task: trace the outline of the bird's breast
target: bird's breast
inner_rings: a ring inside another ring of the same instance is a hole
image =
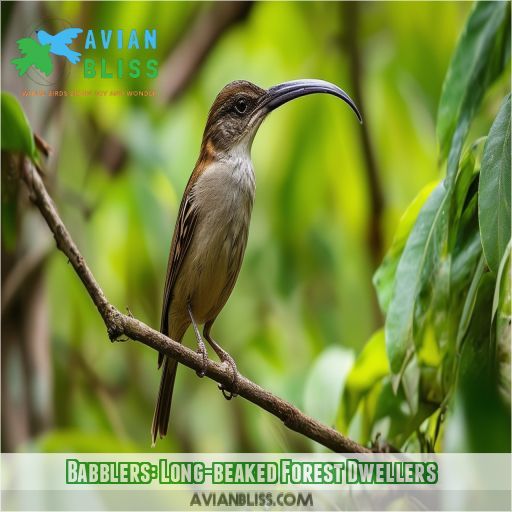
[[[246,245],[255,190],[255,181],[251,162],[242,159],[234,162],[218,162],[209,166],[201,173],[191,191],[194,207],[197,211],[197,220],[193,238],[183,265],[183,276],[188,276],[177,286],[182,292],[176,291],[190,300],[197,322],[203,323],[214,318],[226,302],[233,288],[241,266]]]
[[[224,259],[229,259],[233,257],[241,244],[245,248],[255,191],[255,183],[253,170],[250,160],[237,160],[233,162],[221,162],[212,165],[201,174],[192,190],[194,207],[198,210],[197,234],[194,238],[201,244],[203,251]]]
[[[251,160],[242,158],[233,158],[211,164],[201,173],[192,189],[193,203],[198,208],[200,213],[207,213],[209,217],[213,216],[222,218],[233,213],[243,213],[247,210],[251,212],[255,189],[255,180]]]

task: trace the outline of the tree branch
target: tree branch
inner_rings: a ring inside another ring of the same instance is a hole
[[[202,356],[132,317],[122,313],[109,303],[104,293],[98,284],[61,219],[53,202],[41,178],[33,164],[28,158],[24,157],[21,163],[21,175],[30,192],[31,198],[45,219],[54,236],[58,248],[67,256],[75,271],[83,283],[104,321],[110,340],[115,341],[123,335],[140,342],[174,359],[191,369],[198,370],[202,369]],[[282,420],[287,427],[311,439],[336,452],[369,452],[370,450],[347,438],[332,428],[324,425],[303,413],[295,407],[240,375],[238,380],[239,395]],[[228,387],[232,379],[231,370],[216,362],[208,360],[206,376]]]

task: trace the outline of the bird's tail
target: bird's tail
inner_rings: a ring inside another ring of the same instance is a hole
[[[176,360],[170,358],[166,356],[164,358],[163,371],[160,384],[157,401],[152,424],[152,447],[154,447],[158,436],[162,437],[166,435],[169,421],[172,397],[176,374],[178,364]]]
[[[19,58],[11,60],[11,63],[14,64],[19,73],[19,76],[23,76],[27,71],[30,67],[32,65],[30,61],[27,57],[21,57],[23,58]]]
[[[72,64],[76,64],[80,61],[81,53],[72,50],[68,50],[66,53],[66,56],[68,59]]]

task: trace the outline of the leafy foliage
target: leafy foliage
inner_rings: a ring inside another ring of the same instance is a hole
[[[496,273],[510,238],[511,222],[510,192],[511,188],[510,170],[511,164],[511,134],[510,129],[511,123],[510,116],[511,104],[509,95],[503,103],[496,119],[489,133],[484,150],[479,186],[479,216],[482,245],[488,266]]]
[[[348,378],[341,407],[344,423],[349,422],[359,401],[359,413],[367,425],[360,433],[363,442],[378,432],[383,433],[390,444],[405,448],[432,450],[442,446],[441,432],[445,417],[451,413],[455,403],[462,404],[467,415],[480,418],[469,429],[472,449],[484,451],[509,451],[510,402],[502,397],[510,396],[510,293],[510,94],[505,98],[486,139],[478,139],[468,146],[460,159],[474,117],[487,91],[508,66],[510,42],[510,4],[505,2],[480,2],[471,12],[447,73],[439,106],[437,126],[440,148],[440,163],[447,159],[446,176],[432,192],[423,190],[403,215],[392,244],[374,278],[380,305],[385,314],[385,343],[390,369],[374,381],[369,377],[363,395],[358,381]],[[356,375],[369,350],[377,352],[375,345],[384,343],[381,330],[370,339],[350,374]],[[482,425],[487,422],[499,432],[490,439],[481,433],[490,431]],[[480,429],[480,436],[472,435],[477,422]],[[465,398],[459,401],[452,400],[457,394]]]
[[[477,2],[469,18],[447,73],[439,106],[437,130],[441,149],[441,161],[448,156],[447,173],[447,183],[451,184],[455,176],[463,144],[473,118],[487,89],[502,72],[509,59],[510,53],[510,3],[497,1],[495,2]]]
[[[1,137],[1,148],[5,151],[21,152],[32,157],[36,155],[35,145],[31,128],[23,110],[15,97],[11,93],[1,92],[1,99],[2,124]]]

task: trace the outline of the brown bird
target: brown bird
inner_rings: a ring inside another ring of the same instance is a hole
[[[183,194],[171,246],[167,269],[161,320],[161,332],[179,343],[191,323],[198,343],[198,351],[203,356],[204,370],[198,374],[203,376],[207,365],[207,353],[198,325],[204,324],[203,335],[222,361],[232,368],[233,381],[229,394],[224,393],[229,400],[237,391],[237,369],[234,360],[211,338],[211,327],[230,296],[240,270],[246,245],[255,191],[255,179],[250,153],[253,140],[260,125],[271,111],[291,100],[308,94],[323,93],[334,95],[347,103],[361,120],[360,113],[352,100],[342,89],[328,82],[308,79],[286,82],[266,90],[246,81],[235,81],[224,87],[216,98],[210,110],[203,136],[199,157]],[[152,426],[152,441],[154,446],[158,435],[163,436],[167,433],[172,396],[177,367],[177,361],[159,353],[158,366],[164,365]]]

